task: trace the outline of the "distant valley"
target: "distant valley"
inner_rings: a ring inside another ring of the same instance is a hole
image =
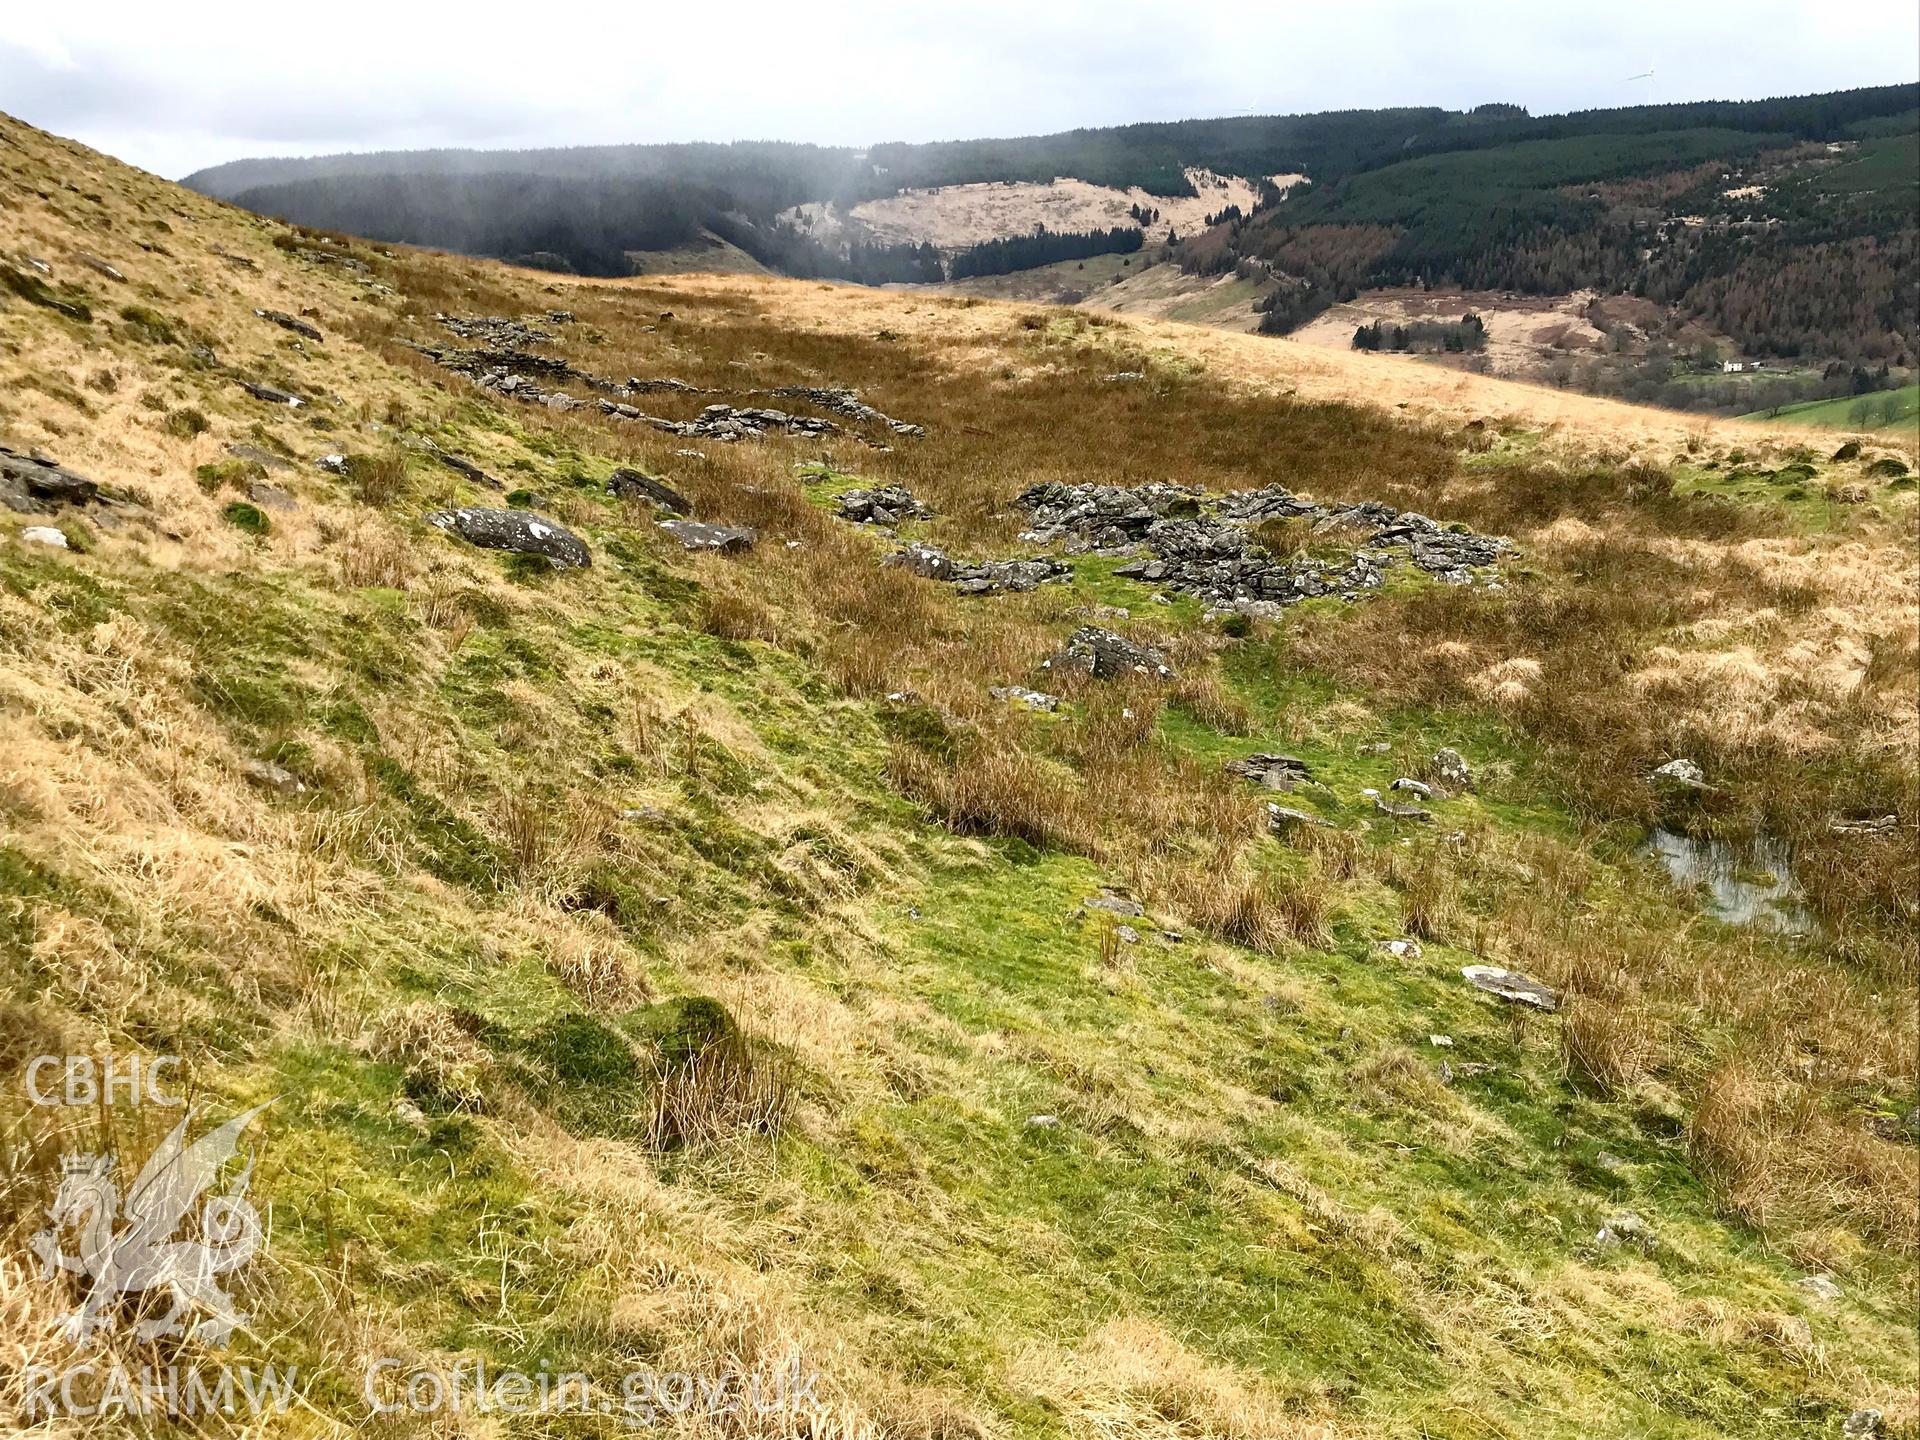
[[[234,162],[187,177],[191,189],[297,223],[585,275],[751,271],[1068,304],[1419,355],[1464,368],[1697,412],[1777,415],[1792,406],[1835,405],[1856,428],[1903,421],[1898,405],[1855,402],[1913,385],[1920,303],[1920,90],[1896,86],[1776,100],[1635,107],[1537,118],[1512,105],[1220,119],[1085,130],[1025,138],[846,148],[774,143],[586,147],[535,152],[426,151]]]

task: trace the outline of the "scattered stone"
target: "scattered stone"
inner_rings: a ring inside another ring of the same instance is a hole
[[[306,321],[278,310],[270,309],[255,309],[253,313],[258,317],[278,326],[317,342],[324,340],[322,332],[316,327]]]
[[[261,383],[242,378],[236,382],[252,396],[268,403],[285,405],[291,408],[297,408],[307,403],[304,399],[292,393]]]
[[[1083,626],[1074,632],[1064,649],[1041,663],[1048,669],[1082,670],[1097,679],[1112,679],[1131,674],[1141,674],[1166,679],[1174,676],[1164,654],[1155,648],[1142,646],[1114,632],[1095,626]]]
[[[1888,814],[1880,817],[1850,820],[1833,819],[1829,823],[1829,831],[1836,835],[1881,836],[1893,833],[1899,826],[1896,814]]]
[[[1800,1278],[1799,1287],[1811,1297],[1822,1302],[1831,1302],[1839,1300],[1843,1293],[1840,1286],[1827,1276],[1814,1274],[1810,1274]]]
[[[340,476],[346,476],[351,469],[345,455],[335,453],[320,456],[316,463],[319,468],[328,473]]]
[[[38,450],[24,454],[0,445],[0,503],[18,514],[51,514],[61,505],[83,505],[101,498],[96,484],[90,479],[64,467]]]
[[[291,493],[280,487],[261,481],[253,481],[247,487],[246,494],[249,501],[263,508],[283,513],[291,512],[297,508],[297,503]]]
[[[1360,745],[1357,749],[1357,753],[1361,755],[1385,755],[1390,753],[1393,747],[1387,742],[1373,742]]]
[[[659,807],[650,805],[622,809],[619,813],[619,817],[623,822],[655,824],[666,822],[670,817],[667,812]]]
[[[689,551],[723,553],[737,553],[751,548],[757,539],[757,533],[749,527],[739,527],[684,520],[659,521],[659,526]]]
[[[577,536],[546,518],[522,509],[496,509],[465,507],[452,510],[431,512],[424,517],[426,522],[481,547],[545,556],[557,568],[584,568],[591,565],[590,552]]]
[[[1270,833],[1285,834],[1300,826],[1326,826],[1327,822],[1310,813],[1270,802],[1267,806],[1267,824]]]
[[[672,452],[675,457],[705,461],[707,457],[704,452],[696,449],[682,448]]]
[[[1305,762],[1297,758],[1282,754],[1262,752],[1226,761],[1223,767],[1227,774],[1248,780],[1265,788],[1278,791],[1289,791],[1309,776],[1309,768]]]
[[[45,526],[29,526],[19,532],[21,540],[26,543],[43,545],[60,549],[70,548],[67,538],[60,530]]]
[[[905,488],[896,484],[870,489],[856,489],[845,492],[836,498],[836,510],[840,518],[856,523],[892,527],[904,519],[930,519],[934,513]]]
[[[1135,371],[1125,371],[1109,374],[1103,377],[1104,383],[1128,383],[1144,381],[1146,377],[1145,372]]]
[[[1026,1124],[1028,1128],[1048,1130],[1057,1129],[1060,1124],[1058,1117],[1050,1114],[1036,1114],[1028,1117]]]
[[[1017,686],[991,687],[989,694],[993,699],[1020,703],[1030,709],[1048,712],[1057,711],[1060,701],[1058,697],[1039,691]]]
[[[1462,755],[1452,747],[1443,747],[1435,752],[1429,763],[1429,772],[1435,784],[1448,791],[1456,793],[1474,790],[1474,779],[1470,768]]]
[[[265,760],[249,758],[242,761],[240,765],[241,773],[249,782],[284,796],[292,796],[305,793],[308,787],[292,772],[277,764]]]
[[[1629,1244],[1647,1252],[1657,1249],[1658,1237],[1646,1221],[1632,1211],[1622,1211],[1606,1219],[1595,1237],[1595,1243],[1602,1248]]]
[[[1430,1045],[1440,1048],[1454,1048],[1454,1042],[1451,1036],[1445,1034],[1436,1033],[1428,1035]]]
[[[1408,777],[1399,777],[1392,782],[1389,788],[1394,791],[1409,793],[1424,799],[1433,799],[1434,791],[1431,785]]]
[[[1103,912],[1124,918],[1139,918],[1145,915],[1144,907],[1136,900],[1109,888],[1104,888],[1099,895],[1085,899],[1082,903],[1084,908]]]
[[[1410,937],[1403,937],[1384,941],[1377,942],[1377,948],[1398,959],[1416,961],[1421,958],[1423,951],[1419,941]]]
[[[1130,945],[1137,944],[1140,938],[1139,933],[1129,925],[1121,924],[1116,927],[1115,932],[1116,936],[1121,943]]]
[[[396,1100],[393,1109],[394,1116],[402,1123],[424,1135],[430,1132],[431,1126],[427,1116],[420,1106],[409,1098],[402,1096]]]
[[[1852,1412],[1843,1424],[1842,1435],[1852,1440],[1867,1440],[1880,1434],[1883,1415],[1879,1409],[1861,1408]]]
[[[608,480],[608,490],[617,497],[641,500],[669,513],[684,516],[690,513],[691,505],[685,496],[660,479],[624,466],[613,471]]]
[[[1490,965],[1478,964],[1462,967],[1461,974],[1474,986],[1488,993],[1547,1012],[1557,1011],[1560,999],[1553,989],[1521,973]]]
[[[1704,772],[1699,765],[1690,759],[1678,758],[1657,767],[1648,777],[1650,782],[1665,783],[1689,789],[1700,790],[1708,789]]]
[[[1433,817],[1431,811],[1419,806],[1395,804],[1384,799],[1378,790],[1370,788],[1362,791],[1362,794],[1370,798],[1376,812],[1391,819],[1417,821],[1431,821]]]

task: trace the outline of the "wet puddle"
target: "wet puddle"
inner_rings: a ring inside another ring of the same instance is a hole
[[[1807,935],[1814,927],[1813,918],[1800,903],[1801,892],[1791,873],[1791,855],[1784,842],[1763,835],[1750,844],[1736,846],[1720,840],[1696,838],[1656,827],[1642,852],[1659,860],[1677,885],[1700,894],[1704,908],[1715,918],[1731,924],[1756,925],[1787,935]]]

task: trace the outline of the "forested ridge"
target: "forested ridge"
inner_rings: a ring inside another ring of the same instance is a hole
[[[232,162],[188,177],[188,185],[263,213],[380,238],[599,274],[628,273],[628,252],[669,249],[711,232],[782,273],[880,283],[962,279],[1141,246],[1158,212],[1136,204],[1133,228],[1011,233],[963,250],[815,238],[781,218],[809,201],[846,207],[909,189],[1068,177],[1168,197],[1194,194],[1189,169],[1253,178],[1302,173],[1311,179],[1285,196],[1268,184],[1252,215],[1228,207],[1205,232],[1181,237],[1176,258],[1194,274],[1240,273],[1267,283],[1264,329],[1284,331],[1365,287],[1412,284],[1553,294],[1588,287],[1674,305],[1757,354],[1910,363],[1920,291],[1915,215],[1920,199],[1920,86],[1894,86],[1756,101],[1687,103],[1535,116],[1501,103],[1464,112],[1415,108],[1192,120],[1076,130],[1052,135],[848,148],[772,142],[581,147],[520,152],[428,151]]]

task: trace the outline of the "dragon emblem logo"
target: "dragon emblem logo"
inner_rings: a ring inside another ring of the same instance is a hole
[[[189,1112],[151,1155],[123,1198],[113,1176],[114,1156],[71,1153],[63,1157],[63,1180],[48,1211],[51,1223],[30,1242],[48,1279],[64,1272],[87,1276],[90,1284],[81,1306],[62,1321],[60,1334],[82,1348],[113,1322],[113,1303],[124,1295],[157,1290],[170,1291],[172,1306],[165,1314],[138,1322],[133,1333],[142,1342],[186,1333],[185,1315],[195,1307],[208,1312],[191,1328],[193,1337],[221,1345],[246,1318],[216,1281],[243,1265],[262,1248],[263,1234],[257,1213],[245,1195],[253,1167],[252,1155],[226,1192],[207,1200],[198,1213],[198,1239],[174,1238],[197,1198],[216,1182],[223,1167],[237,1155],[245,1129],[272,1101],[240,1114],[189,1144],[187,1134],[200,1109]],[[60,1247],[64,1231],[78,1230],[78,1253],[68,1253]]]

